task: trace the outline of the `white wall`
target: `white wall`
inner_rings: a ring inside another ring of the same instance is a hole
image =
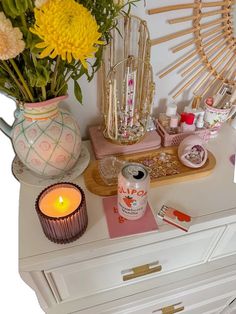
[[[172,101],[170,96],[168,95],[180,81],[180,75],[174,72],[161,80],[155,75],[181,56],[187,53],[190,49],[186,49],[182,52],[174,54],[169,50],[169,48],[177,45],[182,39],[179,39],[156,46],[154,46],[152,50],[152,56],[151,60],[155,76],[156,88],[156,97],[154,107],[154,113],[156,113],[158,104],[161,109],[166,102]],[[181,16],[191,14],[192,10],[182,10],[178,12],[174,12],[174,11],[151,16],[146,13],[148,9],[168,5],[192,2],[191,0],[167,0],[163,1],[157,0],[147,0],[147,6],[145,9],[143,0],[142,2],[138,3],[136,8],[134,8],[132,13],[146,20],[149,28],[152,39],[157,38],[162,36],[182,29],[191,27],[191,23],[187,22],[181,24],[171,25],[166,21],[167,17],[172,18]],[[82,107],[75,99],[73,95],[73,86],[70,86],[70,99],[66,102],[70,103],[71,110],[77,117],[80,125],[83,137],[87,136],[87,127],[90,125],[96,125],[99,121],[99,110],[100,100],[97,96],[98,93],[97,88],[97,77],[95,77],[92,83],[88,84],[84,79],[80,81],[84,96],[84,106]],[[179,102],[191,99],[191,93],[187,92],[176,100]],[[186,35],[182,40],[188,40],[192,35]]]
[[[187,48],[177,53],[173,54],[170,50],[171,47],[174,47],[181,42],[186,41],[194,36],[190,34],[153,47],[151,57],[156,86],[156,94],[153,108],[153,114],[157,115],[157,111],[161,111],[164,110],[165,104],[173,101],[170,95],[171,91],[173,93],[182,80],[180,74],[175,71],[162,79],[158,78],[157,73],[159,73],[169,65],[174,64],[179,59],[193,49],[194,47]],[[159,38],[167,34],[173,33],[180,30],[192,27],[191,21],[179,24],[169,24],[166,19],[180,17],[192,14],[192,9],[174,11],[153,15],[147,15],[147,9],[183,3],[191,3],[195,0],[167,0],[163,1],[159,0],[146,0],[147,4],[147,8],[144,8],[144,0],[137,3],[137,7],[133,8],[132,14],[136,15],[147,21],[148,26],[150,31],[151,39]],[[99,124],[101,116],[100,113],[100,87],[97,81],[97,77],[96,75],[92,82],[88,83],[84,77],[80,82],[84,97],[83,106],[80,105],[73,95],[73,85],[70,81],[69,88],[69,98],[67,101],[68,106],[78,120],[83,138],[88,138],[88,126]],[[191,90],[187,90],[175,100],[180,110],[193,99],[192,98]],[[196,53],[196,59],[191,59],[191,63],[199,58]],[[210,19],[204,19],[205,23]],[[212,19],[218,18],[216,16],[211,18]],[[210,0],[205,0],[205,2],[212,1]]]

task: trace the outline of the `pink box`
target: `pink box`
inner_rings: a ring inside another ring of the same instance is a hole
[[[154,150],[160,148],[161,144],[161,138],[158,133],[154,130],[147,133],[142,141],[136,144],[130,145],[120,145],[114,144],[104,138],[102,132],[98,126],[94,126],[89,128],[89,132],[94,152],[97,159],[101,159],[106,156],[114,155],[119,154],[128,154],[145,151]]]
[[[157,214],[158,217],[164,221],[186,232],[188,232],[192,222],[192,218],[188,215],[174,208],[163,205],[159,212]]]

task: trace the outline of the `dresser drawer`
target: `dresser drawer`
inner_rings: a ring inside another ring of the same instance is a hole
[[[147,307],[140,309],[135,308],[135,309],[127,309],[121,312],[111,311],[113,312],[104,312],[104,314],[162,314],[169,313],[190,314],[205,314],[209,312],[216,314],[223,310],[227,304],[231,301],[234,296],[231,290],[227,293],[224,293],[212,298],[208,298],[203,300],[200,295],[194,294],[196,295],[189,295],[189,294],[182,298],[183,302],[171,303],[163,302],[163,307],[160,303],[153,306]],[[205,291],[203,290],[207,296],[209,293],[209,291]],[[175,298],[172,298],[171,302],[175,302]],[[97,312],[93,310],[94,314]],[[236,282],[233,283],[236,284]]]
[[[139,310],[137,309],[131,310],[127,308],[127,309],[121,312],[109,312],[109,314],[158,314],[171,313],[175,313],[170,311],[168,313],[168,308],[173,309],[177,313],[182,314],[220,314],[225,307],[232,299],[232,293],[228,292],[230,293],[221,295],[216,298],[208,299],[200,302],[196,304],[190,304],[191,300],[187,299],[184,303],[178,303],[174,305],[174,308],[171,306],[167,307],[163,306],[160,310],[154,306],[145,308]],[[94,309],[89,313],[92,314],[98,313],[101,314],[108,314],[108,312],[98,312]],[[86,312],[80,311],[72,314],[86,314]]]
[[[186,235],[169,240],[163,241],[122,252],[68,265],[58,268],[45,271],[46,277],[56,297],[58,302],[76,298],[80,298],[92,295],[96,293],[131,284],[178,270],[205,262],[210,249],[216,242],[224,228],[219,227],[205,231]]]
[[[230,303],[236,296],[236,272],[233,272],[232,275],[227,277],[223,274],[208,280],[197,281],[197,277],[193,277],[192,284],[187,285],[179,283],[179,287],[174,289],[170,286],[166,287],[166,292],[162,293],[158,293],[158,289],[153,289],[147,292],[138,294],[129,298],[124,298],[106,305],[102,305],[82,311],[75,312],[78,314],[93,314],[97,313],[102,314],[162,314],[166,313],[195,314],[218,313]]]
[[[228,225],[221,239],[220,239],[209,260],[213,260],[227,256],[231,255],[236,254],[236,223]]]

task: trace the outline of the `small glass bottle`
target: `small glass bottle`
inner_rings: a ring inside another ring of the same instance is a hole
[[[172,134],[177,134],[178,132],[178,124],[179,120],[177,115],[173,116],[171,116],[170,121],[170,125],[169,132],[167,133]]]
[[[184,110],[184,111],[188,113],[193,113],[195,116],[194,124],[195,122],[195,125],[198,118],[199,115],[205,111],[201,108],[201,105],[200,107],[202,97],[200,96],[195,96],[193,99],[193,100],[190,106],[186,106]]]
[[[188,113],[185,118],[185,123],[184,121],[181,125],[181,128],[182,132],[194,132],[196,128],[195,124],[194,123],[195,115],[192,113]]]
[[[186,112],[182,112],[180,116],[180,126],[178,128],[178,133],[181,133],[182,131],[182,124],[185,123],[186,116],[189,114]]]
[[[186,116],[189,114],[186,112],[182,112],[181,114],[180,123],[181,123],[185,122]]]
[[[199,115],[197,119],[196,126],[197,129],[202,129],[204,126],[204,112],[200,114]]]
[[[168,128],[170,126],[170,122],[171,116],[175,116],[177,112],[177,105],[173,103],[173,104],[167,106],[166,113],[160,113],[159,117],[159,121],[161,125],[165,128]]]

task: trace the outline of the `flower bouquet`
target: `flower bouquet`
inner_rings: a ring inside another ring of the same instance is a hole
[[[21,161],[32,171],[42,176],[58,176],[72,168],[78,160],[81,149],[81,139],[77,123],[71,115],[58,108],[58,103],[66,97],[69,79],[74,80],[74,93],[79,102],[82,102],[82,93],[78,80],[85,74],[90,82],[100,66],[102,57],[103,47],[109,42],[111,30],[116,27],[116,17],[122,12],[127,14],[127,9],[138,0],[128,2],[108,0],[2,0],[0,4],[0,92],[16,100],[18,107],[17,119],[12,128],[0,117],[0,127],[12,140],[15,151]]]
[[[130,8],[134,1],[123,4],[123,1],[103,0],[35,0],[1,0],[0,5],[0,92],[1,92],[22,102],[37,102],[47,100],[67,93],[67,84],[70,78],[74,80],[74,91],[77,99],[82,103],[82,93],[77,80],[85,74],[90,81],[100,66],[103,46],[109,42],[111,29],[116,27],[116,18],[120,12],[124,12],[124,7]]]

